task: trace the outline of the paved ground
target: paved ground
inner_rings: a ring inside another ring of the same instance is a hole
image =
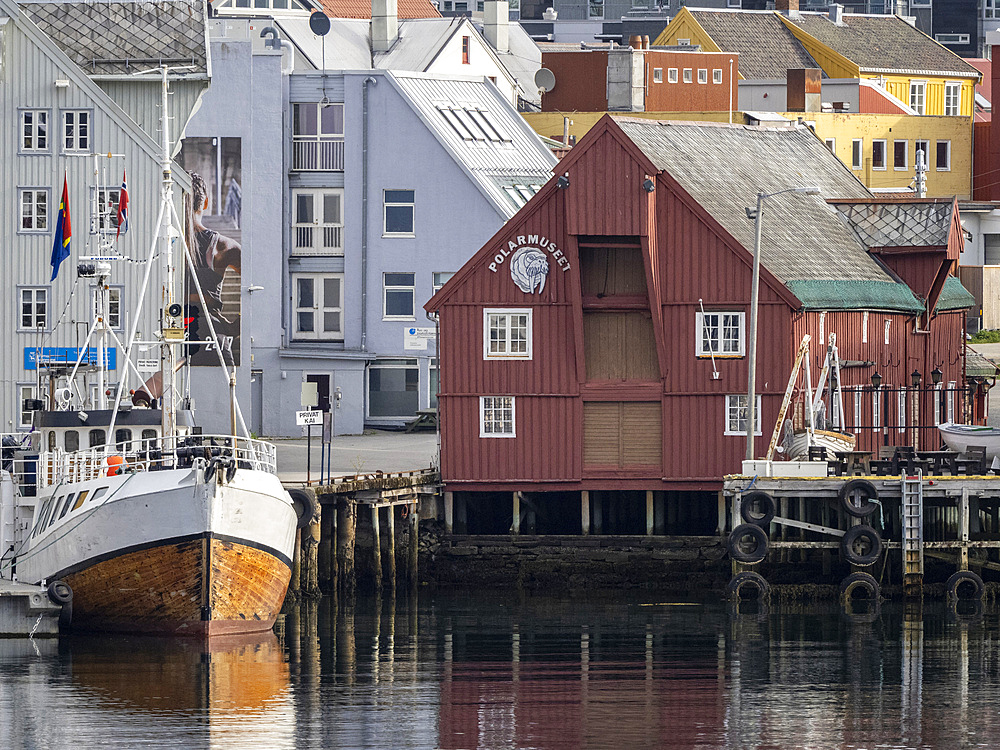
[[[330,460],[330,471],[333,476],[340,476],[379,471],[392,472],[426,468],[437,460],[437,434],[432,432],[409,433],[369,430],[364,435],[336,437],[333,442]],[[284,481],[304,481],[307,477],[307,442],[305,438],[284,439],[278,438],[271,441],[277,446],[279,476]],[[312,443],[311,470],[310,475],[314,480],[319,478],[321,449],[318,437],[314,435]]]

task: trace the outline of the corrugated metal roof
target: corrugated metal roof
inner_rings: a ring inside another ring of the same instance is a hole
[[[886,247],[946,246],[951,227],[953,202],[948,200],[904,202],[900,201],[873,203],[869,202],[855,203],[838,202],[834,204],[869,248]]]
[[[371,19],[371,0],[319,0],[328,17],[341,19]],[[397,17],[401,19],[424,18],[439,18],[441,13],[427,0],[397,0]]]
[[[556,159],[536,134],[492,85],[483,79],[431,76],[419,74],[389,73],[390,77],[443,145],[468,172],[481,188],[509,218],[549,179]]]
[[[739,54],[739,73],[746,79],[785,79],[788,69],[809,68],[820,68],[817,63],[775,13],[735,10],[689,9],[691,14],[723,52],[734,52]]]
[[[869,254],[836,209],[826,203],[825,197],[872,199],[872,195],[807,127],[769,128],[615,118],[619,125],[657,167],[668,172],[746,248],[753,249],[755,222],[747,217],[745,208],[756,208],[758,191],[768,194],[798,187],[819,186],[821,195],[786,193],[767,199],[764,204],[761,255],[762,264],[781,280],[842,280],[896,282]]]
[[[63,2],[59,0],[24,0],[19,4],[25,14],[62,49],[71,60],[92,76],[127,76],[160,64],[191,65],[192,69],[176,72],[182,77],[206,76],[208,68],[207,42],[205,24],[205,4],[196,0],[171,0],[124,2]]]

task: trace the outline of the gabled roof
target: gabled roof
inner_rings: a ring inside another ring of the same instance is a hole
[[[557,160],[537,135],[496,88],[483,78],[434,76],[416,73],[387,72],[387,76],[447,151],[470,177],[505,219],[513,216],[550,177]]]
[[[834,24],[825,13],[801,13],[798,17],[785,19],[831,49],[857,64],[863,73],[898,73],[939,74],[957,77],[979,78],[980,74],[973,66],[898,16],[892,15],[876,15],[842,14],[842,24]]]
[[[837,200],[831,201],[857,233],[863,243],[871,248],[935,247],[942,248],[947,246],[956,204],[953,199],[919,200],[883,202],[849,202]]]
[[[165,63],[171,65],[192,65],[192,69],[176,72],[175,76],[204,78],[208,76],[208,61],[205,4],[197,0],[181,0],[93,2],[64,2],[60,0],[22,0],[20,5],[25,14],[47,35],[52,39],[71,60],[89,75],[100,77],[127,76]]]
[[[425,71],[438,56],[443,48],[468,20],[463,16],[455,16],[447,18],[417,19],[399,23],[398,38],[387,52],[374,54],[375,67],[392,70]]]
[[[370,21],[357,19],[332,19],[330,31],[324,37],[316,36],[309,27],[309,18],[280,17],[273,21],[280,29],[283,36],[290,40],[305,59],[317,70],[371,70]]]
[[[332,18],[347,19],[371,19],[371,0],[319,0],[326,14]],[[436,7],[428,0],[397,0],[397,17],[401,19],[430,18],[440,18],[441,16]]]
[[[541,107],[541,98],[537,85],[534,81],[534,76],[541,67],[541,51],[539,47],[520,23],[513,21],[508,24],[508,52],[493,51],[511,74],[521,86],[521,98]],[[480,22],[474,25],[483,34],[483,26]]]
[[[817,63],[775,13],[768,11],[738,11],[695,9],[687,9],[698,23],[719,47],[722,52],[739,53],[739,73],[745,79],[785,79],[788,69],[809,68],[820,68]]]

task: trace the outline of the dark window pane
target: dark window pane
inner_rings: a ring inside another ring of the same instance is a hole
[[[399,291],[387,290],[385,304],[387,316],[413,316],[413,294],[410,290],[404,291]]]
[[[297,307],[312,307],[314,304],[313,283],[313,279],[298,279],[297,283],[298,293],[298,298]]]
[[[385,229],[386,233],[404,233],[409,234],[413,233],[413,210],[412,206],[393,206],[387,205],[385,209]]]
[[[387,204],[394,203],[414,203],[414,190],[385,190],[385,201]]]

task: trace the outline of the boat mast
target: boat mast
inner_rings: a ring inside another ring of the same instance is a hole
[[[171,222],[170,211],[162,210],[159,232],[160,251],[163,275],[161,299],[161,334],[163,338],[161,349],[161,377],[162,381],[161,412],[162,433],[165,438],[176,434],[176,423],[177,393],[175,385],[175,377],[177,366],[176,342],[168,337],[167,329],[171,327],[168,321],[168,308],[175,303],[175,268],[171,250],[171,245],[178,232]],[[162,138],[161,161],[162,178],[161,195],[161,206],[172,206],[173,189],[170,149],[168,105],[168,67],[164,65],[161,69],[162,82],[161,99],[161,134]]]

